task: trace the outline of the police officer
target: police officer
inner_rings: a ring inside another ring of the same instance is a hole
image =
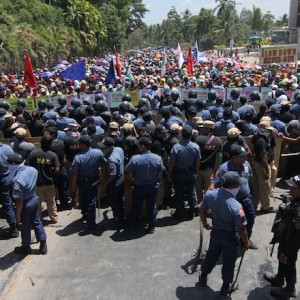
[[[249,240],[252,234],[252,229],[254,224],[255,214],[255,209],[253,203],[248,180],[252,177],[252,169],[250,163],[246,161],[246,157],[248,153],[245,148],[239,145],[233,144],[231,147],[231,153],[230,151],[231,158],[230,160],[222,164],[217,171],[211,185],[210,185],[209,189],[212,189],[221,187],[222,179],[225,173],[229,171],[233,171],[237,172],[241,178],[246,179],[240,186],[240,188],[236,196],[236,201],[240,202],[245,212],[246,217],[247,221],[247,227],[246,225]],[[251,245],[250,248],[253,249],[257,249],[256,245],[250,240]]]
[[[124,160],[124,153],[123,148],[115,147],[115,143],[114,139],[110,137],[106,137],[103,142],[98,144],[103,153],[106,160],[106,178],[103,184],[103,190],[106,190],[107,199],[111,205],[115,222],[118,224],[122,224],[124,217]]]
[[[44,255],[47,254],[47,248],[46,239],[47,237],[40,218],[39,207],[39,200],[35,192],[35,188],[38,176],[38,171],[32,167],[21,165],[13,179],[12,197],[16,204],[16,224],[21,225],[21,230],[22,246],[17,247],[13,250],[17,253],[25,254],[26,255],[32,252],[30,245],[31,239],[31,226],[34,229],[37,239],[40,243],[39,252]],[[15,164],[21,164],[23,160],[22,156],[18,154],[14,154],[8,157],[8,162]]]
[[[283,230],[279,241],[278,254],[278,271],[276,275],[264,274],[264,278],[274,286],[271,291],[271,295],[276,298],[285,299],[292,297],[296,297],[296,292],[295,288],[296,280],[296,268],[297,254],[300,248],[300,238],[299,240],[300,232],[300,174],[286,181],[290,189],[291,198],[291,202],[287,204],[286,211],[283,217]],[[286,287],[282,287],[286,281]]]
[[[2,204],[3,210],[6,220],[9,225],[9,229],[3,234],[4,238],[15,238],[19,236],[19,232],[16,226],[16,218],[11,197],[11,193],[12,181],[14,177],[19,166],[12,163],[8,166],[0,162],[0,199]]]
[[[168,172],[169,176],[172,177],[173,182],[175,191],[175,201],[176,211],[172,214],[176,219],[180,219],[182,217],[183,205],[184,194],[186,188],[187,198],[190,207],[189,218],[193,220],[194,214],[198,212],[197,203],[195,192],[195,184],[197,173],[199,169],[201,156],[199,146],[195,143],[191,141],[192,133],[192,129],[190,125],[185,125],[182,129],[181,134],[183,139],[181,142],[174,145],[171,151]]]
[[[93,149],[90,147],[91,141],[90,137],[85,135],[80,137],[78,141],[81,152],[75,156],[73,161],[71,169],[71,175],[70,190],[73,197],[76,191],[76,183],[78,184],[79,196],[79,200],[83,216],[83,219],[87,221],[87,229],[92,230],[96,228],[96,206],[97,190],[100,164],[102,164],[105,162],[102,151],[98,149]]]
[[[146,199],[148,227],[147,229],[148,233],[154,233],[157,221],[156,216],[157,211],[156,206],[156,198],[158,191],[158,182],[164,169],[163,163],[161,157],[151,152],[150,150],[152,143],[151,139],[146,136],[139,138],[137,145],[139,150],[139,154],[132,156],[132,157],[126,169],[127,177],[128,182],[133,186],[133,198],[132,207],[128,219],[128,225],[130,225],[137,220],[143,204]]]
[[[210,237],[210,244],[204,260],[201,267],[201,274],[199,278],[200,283],[203,287],[207,285],[207,275],[210,274],[223,251],[223,261],[222,274],[223,284],[220,291],[221,295],[226,295],[238,288],[232,285],[233,280],[235,263],[238,256],[239,248],[239,238],[236,231],[237,231],[244,244],[244,249],[248,250],[250,246],[250,242],[247,235],[246,226],[247,222],[244,211],[241,205],[235,198],[242,184],[245,180],[241,178],[237,172],[229,171],[223,174],[221,181],[221,188],[215,190],[207,191],[200,207],[200,216],[203,227],[208,230],[212,229]],[[211,210],[212,218],[212,228],[207,221],[207,213],[209,208]]]

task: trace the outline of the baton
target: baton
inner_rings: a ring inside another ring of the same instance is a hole
[[[200,216],[199,218],[200,224],[200,239],[199,246],[197,252],[195,256],[195,261],[191,269],[192,275],[195,272],[198,264],[201,260],[201,258],[203,250],[203,227]]]
[[[228,294],[229,298],[230,297],[234,290],[234,286],[236,285],[240,271],[242,263],[244,258],[245,250],[243,250],[243,254],[242,254],[238,269],[234,282],[233,282],[229,293]]]

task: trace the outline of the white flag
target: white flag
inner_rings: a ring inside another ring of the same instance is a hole
[[[180,47],[179,42],[178,45],[178,67],[180,70],[184,62],[183,54]]]
[[[166,71],[166,67],[167,61],[165,47],[164,49],[163,58],[162,62],[161,71],[161,77],[165,75]]]

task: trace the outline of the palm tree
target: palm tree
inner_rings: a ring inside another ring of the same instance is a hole
[[[235,8],[235,0],[215,0],[216,4],[217,2],[218,4],[213,10],[214,14],[216,11],[217,16],[219,16],[221,15],[225,12],[229,10],[231,10]]]

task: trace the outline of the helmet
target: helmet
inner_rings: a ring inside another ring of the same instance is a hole
[[[217,93],[214,91],[210,90],[208,93],[207,98],[208,96],[208,100],[212,101],[216,100],[217,96]]]
[[[0,108],[2,108],[6,110],[7,112],[10,108],[10,105],[7,101],[3,100],[4,101],[0,101]]]
[[[150,101],[151,101],[151,97],[147,92],[146,94],[142,94],[141,98],[145,98],[149,100]]]
[[[80,107],[81,103],[79,98],[75,97],[74,96],[71,100],[71,105],[73,108],[77,108]]]
[[[139,107],[145,106],[149,107],[149,100],[146,98],[142,97],[139,101]]]
[[[189,90],[188,97],[188,98],[197,99],[197,94],[195,90],[191,90],[190,92]]]
[[[251,102],[252,101],[260,101],[260,93],[257,91],[253,91],[250,95]]]
[[[275,92],[275,96],[276,98],[280,97],[280,96],[285,94],[285,93],[284,89],[280,88],[278,88]]]
[[[86,105],[90,105],[92,100],[90,96],[86,96],[83,100],[83,104]]]
[[[94,107],[95,111],[100,112],[108,111],[108,106],[105,100],[98,100],[94,105]]]
[[[127,101],[127,102],[131,102],[131,95],[129,94],[124,94],[122,97],[122,102]]]
[[[45,109],[46,109],[47,105],[47,101],[43,99],[40,99],[38,102],[38,108],[42,110]]]
[[[300,99],[300,92],[296,92],[294,95],[294,100],[299,101]]]
[[[167,84],[165,87],[164,85],[164,96],[170,96],[171,93],[170,88]]]
[[[130,107],[130,103],[127,101],[122,101],[124,102],[120,103],[119,108],[119,110],[124,111],[129,111]]]
[[[27,103],[24,99],[20,98],[22,99],[18,99],[17,102],[17,106],[22,106],[20,107],[26,108],[27,104]]]
[[[175,90],[172,90],[171,95],[171,97],[173,101],[177,101],[179,99],[180,95],[179,91],[177,89],[173,89]]]
[[[58,102],[61,106],[66,105],[67,101],[66,96],[65,95],[61,95],[58,99]]]
[[[231,91],[230,96],[232,97],[230,98],[235,98],[235,99],[239,97],[240,95],[240,91],[238,89],[234,89],[232,90]]]
[[[100,100],[106,100],[105,96],[101,93],[97,93],[95,96],[95,102],[99,101]]]

